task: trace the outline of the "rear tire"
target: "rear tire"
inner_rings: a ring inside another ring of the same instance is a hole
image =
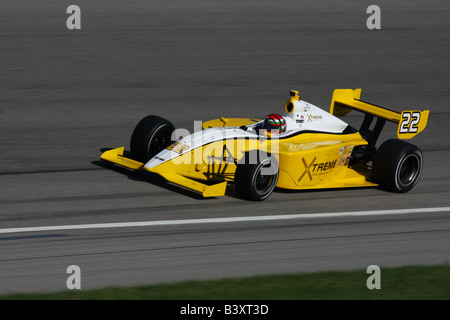
[[[142,119],[136,126],[131,137],[130,148],[131,152],[136,160],[145,163],[158,153],[167,147],[172,143],[171,138],[172,134],[175,129],[171,122],[163,118],[154,115],[150,115]]]
[[[272,156],[265,157],[264,159],[260,159],[258,151],[251,151],[246,154],[238,165],[235,174],[235,187],[238,194],[246,199],[257,201],[261,201],[267,199],[271,194],[277,184],[279,173],[277,160]],[[252,159],[256,159],[256,163],[250,163]]]
[[[421,150],[416,146],[401,140],[391,139],[384,142],[377,151],[374,158],[372,168],[372,177],[375,183],[377,183],[382,187],[390,191],[402,193],[407,192],[415,186],[421,175],[423,167],[423,156]]]

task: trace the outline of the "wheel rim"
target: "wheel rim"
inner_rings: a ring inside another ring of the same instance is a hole
[[[415,184],[419,177],[421,169],[421,162],[419,158],[416,154],[410,154],[404,158],[401,162],[399,166],[398,175],[397,174],[399,184],[404,187],[407,187],[411,185]]]
[[[269,194],[274,189],[276,182],[278,174],[277,173],[268,175],[262,173],[263,169],[271,170],[271,161],[269,160],[262,162],[255,172],[254,179],[254,188],[257,194],[261,196],[265,196]]]
[[[167,147],[171,144],[171,130],[164,125],[156,130],[152,137],[149,139],[149,143],[147,149],[150,156],[154,156],[155,155]]]

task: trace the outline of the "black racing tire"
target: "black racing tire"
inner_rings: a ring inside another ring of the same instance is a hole
[[[130,143],[130,150],[136,160],[144,163],[151,159],[155,155],[167,147],[172,143],[171,138],[172,134],[175,129],[171,122],[163,118],[153,115],[149,115],[141,120],[136,126],[133,132]]]
[[[242,197],[249,200],[260,201],[267,199],[271,194],[275,188],[277,183],[279,174],[278,163],[275,157],[268,155],[261,157],[256,149],[245,154],[237,166],[234,179],[236,192]],[[261,173],[262,169],[271,172],[270,174]]]
[[[423,156],[421,150],[416,146],[404,141],[395,139],[390,139],[383,143],[376,152],[372,165],[372,177],[374,182],[379,184],[382,187],[390,191],[402,193],[410,191],[417,183],[421,175],[423,168]]]

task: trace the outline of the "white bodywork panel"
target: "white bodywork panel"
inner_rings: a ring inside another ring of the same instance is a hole
[[[316,106],[302,100],[293,101],[294,108],[293,112],[282,114],[287,123],[287,129],[285,134],[289,132],[301,130],[308,130],[325,132],[336,133],[341,133],[348,125],[348,124],[336,117]]]
[[[282,114],[286,121],[286,131],[278,136],[280,140],[299,131],[308,130],[335,133],[340,133],[346,128],[348,124],[318,107],[304,101],[294,101],[294,109],[292,113],[288,113]],[[259,138],[255,131],[250,130],[253,127],[258,126],[260,122],[247,126],[250,129],[246,131],[236,127],[218,127],[201,130],[187,136],[177,141],[179,147],[178,152],[168,149],[164,149],[146,163],[145,167],[149,169],[189,152],[206,144],[222,140],[238,138]]]
[[[189,152],[206,144],[218,141],[237,138],[257,138],[258,136],[253,132],[249,131],[245,131],[236,127],[217,127],[201,130],[189,135],[177,141],[181,146],[186,146],[186,149],[181,148],[181,152],[165,149],[160,152],[145,164],[146,168],[150,169],[162,163],[170,160]]]

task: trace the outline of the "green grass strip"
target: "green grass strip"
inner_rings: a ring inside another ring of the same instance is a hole
[[[366,281],[371,274],[367,274],[366,270],[272,275],[202,281],[187,281],[183,282],[132,287],[117,287],[94,290],[67,290],[63,292],[35,294],[19,294],[0,296],[0,299],[57,300],[77,299],[82,300],[110,299],[115,300],[225,300],[389,300],[450,300],[450,266],[413,266],[394,268],[381,267],[381,289],[367,289]]]

